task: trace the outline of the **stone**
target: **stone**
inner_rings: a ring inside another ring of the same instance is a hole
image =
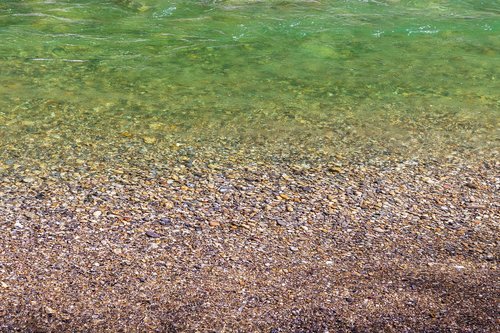
[[[216,221],[210,221],[209,224],[211,227],[216,227],[220,226],[220,223]]]
[[[148,251],[150,251],[155,250],[159,248],[159,245],[157,243],[153,243],[149,246]]]
[[[160,238],[161,236],[157,233],[153,231],[149,230],[150,231],[146,231],[146,236],[147,236],[151,238]]]
[[[328,167],[328,171],[334,173],[340,173],[342,172],[342,168],[341,167],[336,165],[333,165]]]
[[[290,246],[290,248],[289,249],[293,252],[297,252],[299,249],[298,248],[294,246]]]
[[[384,229],[377,227],[376,226],[373,230],[380,233],[384,233],[386,231]]]
[[[478,189],[478,186],[476,184],[468,182],[469,183],[465,183],[465,186],[471,189]]]
[[[158,221],[161,225],[165,226],[173,224],[172,223],[172,222],[170,218],[165,218],[167,217],[159,219],[159,221]]]
[[[154,144],[158,141],[157,140],[155,137],[145,136],[142,138],[145,143],[148,144]]]
[[[286,221],[285,221],[281,219],[277,221],[277,223],[276,221],[277,225],[284,227],[288,226],[287,225]]]
[[[102,214],[102,212],[98,210],[96,210],[93,214],[93,215],[95,218],[99,218]]]
[[[47,306],[46,305],[45,310],[48,314],[52,315],[56,313],[56,310],[53,309]]]

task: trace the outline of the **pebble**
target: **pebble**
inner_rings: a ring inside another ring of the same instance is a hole
[[[31,183],[35,182],[35,178],[31,177],[25,177],[24,179],[23,177],[23,182],[27,183]]]
[[[95,218],[99,218],[102,214],[102,212],[98,210],[94,212],[93,215]]]
[[[286,221],[281,219],[280,218],[277,222],[276,221],[277,225],[284,227],[288,226],[287,225]]]
[[[328,171],[332,172],[333,173],[340,173],[342,172],[342,168],[338,166],[334,165],[329,167],[328,166]]]
[[[210,221],[209,224],[211,227],[216,227],[220,226],[220,223],[216,221]]]
[[[160,238],[161,236],[157,233],[153,231],[149,230],[150,231],[146,231],[146,236],[147,236],[151,238]]]
[[[291,198],[287,195],[285,194],[281,194],[280,193],[279,198],[284,200],[288,200]]]
[[[51,315],[56,313],[56,310],[53,309],[47,306],[46,305],[45,310],[46,312]]]
[[[157,141],[158,140],[154,137],[146,136],[142,138],[145,143],[148,144],[155,144]]]
[[[476,184],[472,183],[465,183],[465,186],[471,189],[478,189],[478,186]]]
[[[384,229],[377,227],[376,226],[373,230],[380,233],[384,233],[386,231]]]
[[[155,250],[159,248],[159,245],[157,243],[153,243],[149,246],[148,251]]]
[[[173,224],[172,223],[170,218],[162,218],[158,221],[161,225],[165,226]]]
[[[298,248],[294,246],[290,246],[290,248],[289,249],[294,252],[297,252],[299,249]]]

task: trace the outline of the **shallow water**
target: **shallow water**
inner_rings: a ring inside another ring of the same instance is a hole
[[[398,141],[423,151],[458,145],[497,147],[497,128],[500,105],[498,68],[500,63],[500,4],[496,1],[394,0],[366,1],[242,1],[88,0],[52,1],[1,1],[0,6],[0,142],[5,158],[11,158],[14,150],[41,149],[61,141],[78,143],[101,139],[112,145],[115,138],[155,144],[172,140],[223,136],[251,142],[262,136],[280,143],[319,142],[326,137],[334,147],[340,139],[351,136],[351,141],[366,145],[372,142]],[[439,144],[429,149],[423,142]]]

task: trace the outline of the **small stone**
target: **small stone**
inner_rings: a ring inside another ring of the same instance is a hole
[[[476,184],[472,183],[468,182],[470,183],[466,183],[465,186],[471,189],[478,189],[478,186]]]
[[[290,246],[290,248],[289,249],[294,252],[297,252],[299,249],[298,248],[294,246]]]
[[[325,261],[326,265],[331,266],[335,263],[332,261],[326,261],[326,263]]]
[[[5,282],[1,281],[3,282],[0,282],[0,286],[5,289],[9,287],[8,286]]]
[[[150,230],[148,231],[146,231],[146,236],[150,237],[151,238],[160,238],[161,236],[155,232]]]
[[[157,243],[153,243],[149,246],[148,251],[150,251],[155,250],[159,248],[159,245]]]
[[[164,124],[160,122],[154,122],[156,123],[151,123],[149,124],[149,128],[153,130],[159,130],[163,128],[164,126],[165,128],[165,124]]]
[[[14,225],[15,228],[20,229],[24,228],[24,225],[19,222],[16,222]]]
[[[95,218],[99,218],[102,214],[102,212],[98,210],[94,212],[93,215]]]
[[[287,211],[289,212],[293,212],[294,210],[294,209],[291,205],[287,205],[286,208]]]
[[[165,201],[162,203],[165,208],[168,209],[172,209],[174,208],[174,204],[170,201]]]
[[[53,309],[47,306],[46,305],[45,310],[46,312],[51,315],[56,313],[56,310]]]
[[[148,144],[154,144],[158,141],[157,140],[155,137],[145,136],[142,138],[145,143]]]
[[[166,226],[171,225],[172,223],[170,218],[162,218],[158,221],[161,225]]]
[[[27,183],[31,183],[35,182],[35,178],[31,177],[25,177],[24,179],[23,177],[23,182]]]
[[[421,178],[423,179],[422,180],[428,184],[435,184],[436,182],[436,181],[429,177],[425,176]]]
[[[287,225],[287,223],[283,220],[279,219],[281,220],[279,220],[275,223],[277,223],[277,225],[284,227],[288,226]]]
[[[339,166],[333,165],[328,167],[328,171],[334,173],[340,173],[342,172],[342,168]]]
[[[301,189],[302,191],[307,192],[314,192],[314,189],[312,187],[308,186],[302,186]]]
[[[216,227],[220,226],[220,223],[216,221],[210,221],[209,224],[211,227]]]
[[[220,193],[225,193],[229,191],[230,189],[227,187],[220,187],[219,190]]]
[[[458,270],[460,271],[464,269],[465,269],[465,267],[461,265],[454,265],[453,267]]]
[[[35,122],[30,120],[25,120],[21,121],[21,124],[24,126],[31,126],[35,125]]]
[[[122,254],[122,250],[118,248],[114,249],[113,248],[113,253],[115,253],[117,255],[121,255]]]
[[[386,231],[384,229],[377,227],[376,226],[373,230],[380,233],[384,233]]]

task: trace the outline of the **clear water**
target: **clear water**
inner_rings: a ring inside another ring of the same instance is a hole
[[[0,146],[6,158],[29,142],[34,150],[61,141],[80,142],[100,137],[109,141],[153,137],[156,143],[168,141],[169,135],[192,137],[227,136],[252,140],[261,135],[277,140],[305,140],[305,132],[311,142],[331,138],[333,146],[338,139],[355,133],[354,139],[364,143],[399,138],[404,141],[416,136],[431,137],[429,143],[446,136],[444,141],[495,145],[500,105],[500,2],[493,0],[429,0],[257,1],[75,0],[16,1],[2,0],[0,4]]]

